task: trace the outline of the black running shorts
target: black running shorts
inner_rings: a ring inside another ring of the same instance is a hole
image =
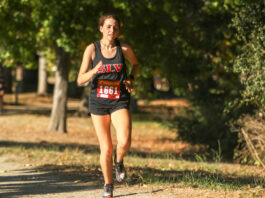
[[[129,103],[122,103],[124,104],[120,104],[110,107],[100,107],[91,105],[89,108],[89,112],[90,114],[99,115],[109,115],[118,110],[123,109],[129,109]]]

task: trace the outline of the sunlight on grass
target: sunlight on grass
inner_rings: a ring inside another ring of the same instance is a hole
[[[243,169],[247,167],[239,167],[232,164],[218,164],[214,163],[210,164],[206,162],[194,162],[176,159],[169,155],[160,156],[150,153],[144,156],[133,152],[128,154],[125,159],[125,164],[128,170],[128,185],[143,184],[168,185],[179,185],[190,186],[194,188],[204,188],[218,190],[246,190],[250,188],[258,188],[263,191],[265,187],[265,178],[253,172],[248,173]],[[65,145],[58,145],[42,144],[30,146],[29,144],[21,145],[18,143],[10,147],[0,146],[0,155],[13,154],[24,158],[24,163],[33,163],[40,167],[45,168],[48,164],[52,165],[53,169],[50,168],[50,171],[54,170],[57,166],[56,170],[60,170],[66,174],[69,172],[77,171],[80,175],[82,172],[87,173],[95,167],[100,171],[99,164],[99,152],[95,149],[92,151],[87,152],[88,148],[84,147],[73,147]],[[80,180],[85,182],[87,178],[84,178]],[[76,176],[71,177],[76,179]]]
[[[151,114],[133,114],[132,148],[125,158],[125,164],[128,174],[127,185],[157,185],[186,187],[224,191],[242,191],[242,197],[251,197],[255,192],[258,196],[264,192],[265,187],[264,170],[258,167],[238,165],[238,164],[220,163],[221,159],[221,151],[215,151],[215,163],[210,163],[204,155],[197,147],[177,140],[177,131],[173,131],[164,124],[165,115],[149,117]],[[12,156],[11,160],[18,163],[27,164],[31,164],[38,169],[56,173],[61,172],[63,177],[67,177],[70,181],[91,182],[96,181],[101,183],[103,179],[99,163],[99,148],[97,138],[92,123],[91,118],[81,118],[73,116],[69,116],[68,121],[68,134],[47,133],[46,129],[49,122],[49,117],[45,115],[27,114],[16,115],[11,114],[6,117],[2,116],[0,122],[1,129],[0,140],[0,156]],[[115,136],[116,136],[113,126],[111,127],[114,145],[116,144]]]
[[[185,185],[197,188],[204,188],[218,190],[245,190],[249,188],[265,188],[265,178],[257,175],[242,173],[243,168],[238,168],[238,170],[229,170],[233,169],[233,165],[223,164],[209,164],[205,162],[193,162],[182,160],[173,159],[169,157],[165,156],[162,158],[152,157],[152,153],[142,157],[133,153],[128,155],[125,159],[129,175],[130,175],[128,185],[141,184],[174,185]],[[99,160],[99,154],[96,150],[92,153],[86,153],[86,150],[81,148],[61,147],[57,145],[41,145],[31,147],[28,145],[18,145],[6,148],[1,146],[0,151],[0,155],[7,154],[17,155],[24,158],[25,162],[30,163],[35,163],[39,166],[43,166],[49,164],[57,165],[59,169],[61,165],[71,167],[71,170],[81,166],[83,170],[88,170],[92,167],[98,166]],[[67,171],[64,167],[62,171]]]

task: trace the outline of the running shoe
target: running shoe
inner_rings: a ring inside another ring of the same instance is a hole
[[[119,183],[124,182],[124,181],[126,177],[126,172],[124,167],[123,160],[121,162],[117,162],[116,159],[116,155],[114,156],[115,170],[116,174],[116,178]]]
[[[106,184],[105,183],[104,188],[103,198],[113,198],[113,187],[114,189],[113,184]]]

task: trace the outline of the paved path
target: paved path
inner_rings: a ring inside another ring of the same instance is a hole
[[[91,183],[82,184],[78,184],[65,180],[57,175],[49,172],[43,172],[38,171],[33,167],[29,165],[24,165],[13,162],[12,163],[8,157],[2,156],[0,159],[0,197],[7,198],[11,197],[34,198],[97,198],[102,197],[102,187]],[[145,187],[140,188],[138,187],[125,187],[120,187],[114,189],[115,197],[141,198],[148,197],[152,198],[157,197],[180,197],[178,196],[172,196],[171,192],[166,192],[166,186],[164,189],[160,188],[153,189]]]

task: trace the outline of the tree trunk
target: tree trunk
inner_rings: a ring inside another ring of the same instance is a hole
[[[19,103],[19,93],[22,93],[23,91],[23,65],[22,63],[18,63],[16,67],[15,74],[16,83],[15,92],[15,104],[18,105]]]
[[[68,81],[68,77],[70,62],[70,58],[69,53],[65,52],[63,48],[56,47],[57,65],[56,78],[55,82],[53,100],[53,104],[50,123],[48,129],[48,131],[53,132],[67,133],[66,125],[67,111],[67,95]]]
[[[3,68],[4,77],[5,87],[5,93],[12,93],[12,88],[13,82],[12,84],[13,79],[12,76],[12,68],[4,67]]]
[[[46,61],[44,53],[40,52],[38,54],[39,58],[39,62],[38,69],[39,69],[38,74],[38,87],[37,94],[41,96],[43,96],[47,95],[47,76],[46,65]]]

